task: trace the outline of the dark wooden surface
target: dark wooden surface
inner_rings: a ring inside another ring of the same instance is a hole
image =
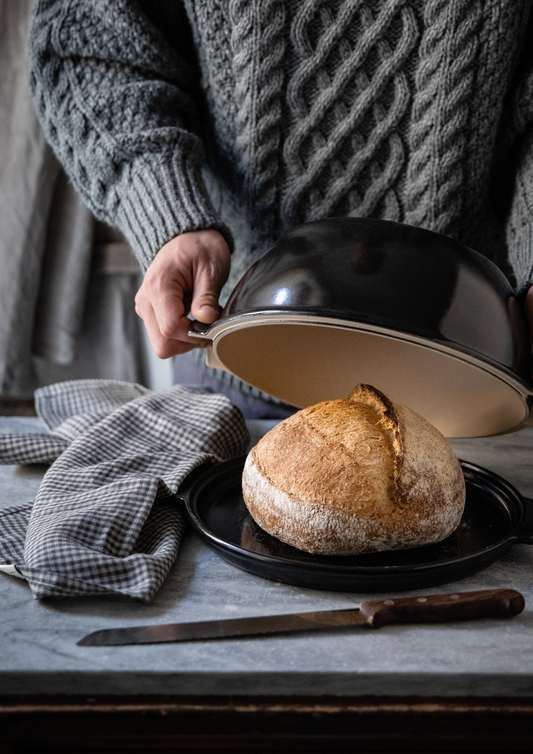
[[[115,697],[89,698],[31,697],[5,698],[0,702],[0,741],[2,754],[26,754],[41,752],[107,752],[113,754],[165,751],[188,752],[292,752],[426,752],[533,752],[533,697],[506,699],[365,697],[352,699],[324,698],[243,698]]]

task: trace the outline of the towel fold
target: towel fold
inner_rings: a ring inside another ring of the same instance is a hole
[[[13,565],[28,580],[35,598],[116,592],[149,601],[161,585],[177,555],[185,524],[183,505],[174,497],[185,478],[198,466],[228,460],[246,452],[250,438],[242,413],[224,396],[199,388],[177,385],[158,394],[138,385],[108,380],[81,380],[56,384],[36,391],[36,411],[49,430],[48,434],[0,435],[0,463],[37,463],[53,461],[40,486],[33,506],[21,506],[0,511],[0,564]]]

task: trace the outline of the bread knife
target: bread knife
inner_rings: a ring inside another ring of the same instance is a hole
[[[507,618],[520,614],[526,604],[521,593],[511,589],[496,589],[457,593],[379,600],[363,601],[357,608],[255,617],[120,628],[99,630],[89,634],[76,643],[80,646],[101,646],[151,644],[259,636],[361,625],[374,628],[396,624],[446,622],[488,618]]]

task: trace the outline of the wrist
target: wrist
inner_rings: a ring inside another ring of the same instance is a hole
[[[200,168],[196,161],[179,154],[170,156],[164,155],[144,156],[142,161],[133,164],[125,174],[117,190],[119,194],[116,223],[128,240],[144,271],[149,267],[159,249],[175,237],[191,232],[200,232],[205,229],[217,230],[224,238],[229,248],[233,250],[233,240],[231,232],[214,211],[204,183]]]

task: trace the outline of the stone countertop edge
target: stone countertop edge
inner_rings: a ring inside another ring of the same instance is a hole
[[[533,681],[530,673],[514,674],[503,677],[499,674],[471,674],[401,673],[380,674],[366,673],[285,673],[279,672],[257,673],[215,673],[211,674],[177,673],[99,672],[85,671],[82,675],[78,673],[0,673],[0,696],[91,696],[184,696],[188,697],[223,696],[284,696],[395,697],[420,697],[531,698],[533,694]]]

